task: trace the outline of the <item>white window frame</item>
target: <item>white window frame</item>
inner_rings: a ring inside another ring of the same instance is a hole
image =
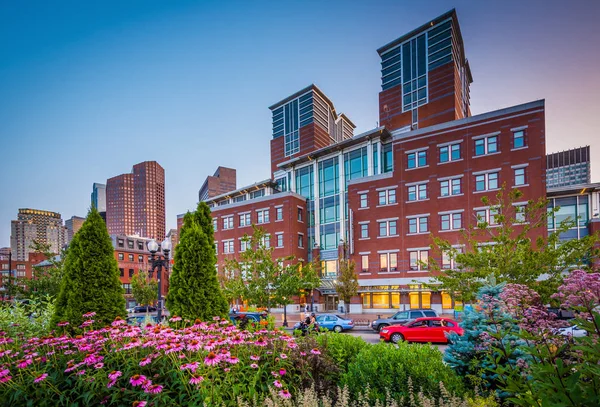
[[[424,201],[429,199],[429,192],[427,186],[428,182],[421,182],[417,183],[409,184],[407,186],[407,202],[413,202]],[[415,199],[413,200],[410,199],[411,188],[414,188],[415,192]],[[423,198],[420,197],[420,191],[422,187],[424,188],[425,192],[425,197]]]
[[[464,229],[464,220],[463,215],[464,209],[459,211],[452,211],[440,212],[438,213],[440,221],[440,232],[455,231]],[[448,218],[449,228],[445,229],[442,227],[444,221],[443,218],[447,216]],[[460,215],[460,227],[456,227],[455,220],[455,215]]]
[[[247,212],[239,214],[239,226],[242,227],[250,226],[251,224],[251,214],[250,212]]]
[[[407,235],[427,234],[430,233],[429,213],[423,214],[407,216],[408,226],[408,231]],[[412,221],[416,222],[416,231],[411,233],[411,223]],[[426,227],[425,225],[425,230],[422,230],[422,225],[421,220],[425,218]]]
[[[378,225],[378,238],[380,238],[393,237],[398,236],[398,218],[393,218],[395,219],[385,219],[379,220],[377,221]],[[385,235],[381,235],[381,225],[385,223]],[[394,223],[395,233],[396,234],[390,234],[392,222]]]
[[[407,151],[405,152],[407,165],[406,166],[406,170],[412,170],[420,168],[425,168],[429,166],[428,162],[429,162],[427,154],[428,147],[425,148],[422,148],[414,150]],[[419,155],[420,153],[424,153],[425,159],[425,164],[423,165],[419,165]],[[415,165],[414,167],[409,167],[410,157],[412,155],[414,155],[414,159]]]
[[[304,248],[304,234],[302,233],[298,233],[297,237],[298,247],[299,248]]]
[[[487,223],[488,227],[495,227],[500,226],[500,223],[496,221],[496,216],[500,215],[500,212],[498,208],[482,207],[477,208],[473,208],[475,215],[476,224],[478,225],[482,223]],[[485,212],[485,219],[482,220],[481,221],[477,213],[480,212]]]
[[[249,249],[251,245],[249,240],[244,238],[240,238],[240,253],[243,252],[244,252]]]
[[[361,255],[361,273],[365,273],[369,272],[369,255],[367,254],[365,255]],[[365,264],[366,262],[366,266],[365,268]]]
[[[276,221],[282,221],[283,219],[283,207],[281,206],[279,206],[275,208],[276,210]]]
[[[498,154],[501,152],[499,148],[499,138],[500,132],[496,132],[491,134],[475,137],[474,136],[473,141],[474,153],[473,158],[483,157],[489,155]],[[477,154],[477,142],[483,139],[484,153],[482,154]],[[490,143],[490,139],[495,138],[496,150],[492,152],[489,151]]]
[[[229,240],[224,240],[222,241],[223,245],[223,254],[230,254],[235,253],[234,240],[232,239],[227,239]]]
[[[283,248],[284,246],[284,236],[283,232],[279,232],[275,234],[276,236],[276,248]]]
[[[474,193],[482,193],[491,191],[495,191],[500,189],[500,169],[497,169],[484,172],[472,173],[475,178],[474,183],[475,181],[475,188]],[[496,174],[496,188],[490,188],[490,175]],[[477,190],[478,177],[483,177],[484,186],[483,190]]]
[[[266,209],[262,209],[256,210],[257,214],[257,224],[264,224],[269,223],[270,218],[269,214],[269,210],[268,208]]]
[[[412,249],[408,249],[409,257],[409,272],[413,272],[428,271],[429,269],[429,254],[430,248],[414,248]],[[427,266],[423,266],[419,261],[423,261],[422,256],[423,258],[423,253],[426,253],[427,259]],[[417,261],[415,266],[412,265],[412,258],[413,253],[417,253]]]
[[[359,223],[360,231],[360,235],[359,239],[369,239],[369,223],[367,222],[363,223]],[[362,232],[365,232],[366,230],[366,235]]]
[[[383,206],[397,204],[397,199],[396,188],[388,188],[390,189],[379,190],[378,193],[378,206]]]
[[[439,198],[445,198],[455,196],[459,196],[463,195],[463,185],[462,178],[465,176],[461,174],[461,175],[449,177],[440,178],[438,179],[440,187],[440,193]],[[455,181],[458,181],[460,187],[460,191],[458,193],[454,193],[454,185],[453,185]],[[442,191],[444,187],[444,183],[447,183],[448,195],[443,195]]]
[[[463,155],[462,146],[461,147],[462,140],[458,141],[441,144],[438,145],[438,153],[439,157],[438,164],[444,164],[452,162],[460,161],[463,159]],[[448,151],[448,160],[446,161],[441,161],[442,149],[447,147]],[[458,146],[459,152],[459,158],[455,159],[452,158],[452,148],[456,146]]]
[[[398,272],[398,254],[395,250],[394,252],[379,252],[379,264],[380,262],[379,272],[382,273]],[[395,267],[391,267],[392,259],[395,259]],[[385,269],[382,265],[382,259],[385,259]]]
[[[362,209],[368,208],[368,194],[366,193],[360,193],[359,196],[359,208]]]
[[[223,230],[229,230],[234,228],[233,215],[230,215],[222,217],[223,221]]]

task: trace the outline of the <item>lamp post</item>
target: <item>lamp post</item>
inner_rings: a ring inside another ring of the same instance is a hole
[[[285,297],[284,298],[284,320],[282,326],[284,327],[288,327],[287,314],[287,306],[286,301],[287,301]]]
[[[153,239],[147,243],[147,248],[151,254],[150,261],[150,278],[155,269],[157,270],[158,293],[157,294],[158,301],[157,314],[158,323],[161,323],[162,319],[162,310],[161,287],[161,273],[164,266],[166,272],[169,268],[169,256],[171,249],[171,242],[166,238],[160,245]],[[163,255],[156,253],[162,248]]]

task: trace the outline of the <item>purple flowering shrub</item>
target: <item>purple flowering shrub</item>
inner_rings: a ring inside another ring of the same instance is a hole
[[[172,317],[173,327],[159,325],[140,327],[128,326],[119,318],[110,326],[94,329],[93,313],[84,315],[83,334],[75,336],[59,333],[69,327],[64,324],[50,335],[20,341],[0,332],[0,399],[4,405],[12,406],[109,405],[139,406],[212,405],[237,405],[238,397],[244,400],[263,399],[274,392],[283,399],[289,398],[299,390],[299,384],[314,376],[310,366],[322,366],[320,360],[324,357],[317,348],[305,349],[306,345],[300,346],[293,337],[283,332],[263,329],[252,332],[241,330],[226,320],[217,319],[211,323],[196,321],[191,325]]]

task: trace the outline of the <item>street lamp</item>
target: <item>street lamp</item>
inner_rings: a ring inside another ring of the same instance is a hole
[[[157,315],[158,323],[161,323],[162,317],[161,281],[161,273],[164,266],[166,272],[169,268],[169,256],[171,249],[171,243],[169,239],[165,238],[165,240],[159,245],[154,239],[150,240],[147,244],[148,251],[151,253],[150,262],[150,278],[155,269],[157,270],[158,294],[157,296],[158,300]],[[156,253],[162,248],[163,255]]]
[[[288,327],[287,314],[286,309],[287,311],[287,307],[286,302],[287,301],[286,297],[282,298],[284,299],[284,318],[282,326],[284,327]]]

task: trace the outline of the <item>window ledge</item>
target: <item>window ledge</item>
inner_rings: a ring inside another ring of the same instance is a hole
[[[427,273],[431,271],[429,270],[409,270],[405,272],[409,273]]]
[[[401,271],[379,271],[378,274],[383,274],[387,275],[392,274],[401,274]]]
[[[459,162],[464,160],[463,158],[459,158],[461,159],[452,160],[444,162],[438,162],[438,165],[450,164],[451,163]]]
[[[370,240],[370,237],[365,237],[367,238],[361,238],[357,239],[360,241],[365,240]]]
[[[438,199],[442,199],[455,197],[464,196],[464,193],[460,193],[460,194],[451,195],[443,196],[439,196]]]
[[[399,235],[397,234],[395,235],[384,236],[380,236],[376,237],[379,239],[384,238],[390,238],[399,237]]]
[[[491,153],[480,155],[476,155],[472,157],[473,159],[478,158],[490,156],[495,155],[501,154],[501,151],[496,151],[498,152]]]
[[[523,150],[528,148],[528,146],[523,146],[525,147],[514,148],[509,151],[516,151]]]
[[[425,235],[430,234],[430,231],[426,231],[428,232],[424,232],[410,233],[406,234],[406,236],[412,236]]]
[[[461,229],[453,229],[443,230],[439,230],[438,233],[443,233],[454,232],[458,232],[464,230],[464,228],[459,228]]]
[[[373,273],[369,272],[360,272],[359,275],[370,275]]]
[[[427,168],[430,166],[428,165],[424,165],[426,166],[422,166],[411,168],[406,168],[405,171],[411,171],[420,169]]]
[[[371,208],[368,207],[359,207],[358,210],[367,210]]]
[[[258,223],[257,221],[257,225],[261,225],[271,223],[268,221],[266,222]]]
[[[393,203],[387,204],[377,205],[376,208],[385,207],[393,206],[398,205],[398,202]]]
[[[474,191],[473,194],[477,194],[488,193],[498,191],[501,189],[499,188],[495,188],[497,189],[492,189],[480,191]]]
[[[417,203],[427,201],[430,199],[428,198],[425,199],[412,201],[406,201],[405,203],[409,204],[410,203]]]
[[[524,184],[520,185],[513,185],[512,188],[528,187],[530,185],[528,184]]]
[[[283,219],[278,219],[273,222],[283,222]]]

